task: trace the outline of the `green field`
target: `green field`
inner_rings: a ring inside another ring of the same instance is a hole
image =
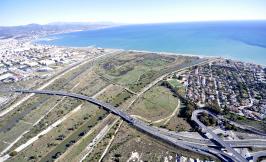
[[[159,85],[156,85],[146,92],[145,92],[143,96],[136,101],[132,108],[132,114],[137,115],[144,117],[149,120],[158,120],[162,118],[166,117],[172,113],[177,106],[178,101],[176,97],[174,97],[172,93],[169,89]]]
[[[53,97],[45,95],[35,95],[12,111],[0,120],[0,125],[4,126],[10,123],[10,121],[17,119],[22,120],[29,124],[18,122],[14,123],[8,131],[4,132],[0,132],[0,139],[7,140],[11,142],[25,131],[31,129],[23,138],[19,140],[13,148],[23,143],[54,122],[66,114],[82,102],[79,100],[68,98],[61,100],[65,97],[53,96]],[[63,87],[62,89],[65,91],[73,91],[77,93],[82,93],[90,96],[94,94],[107,85],[108,83],[95,74],[90,71],[92,66],[89,62],[80,68],[70,71],[50,85],[47,89],[55,89]],[[51,108],[55,108],[35,127],[31,126],[51,109]],[[59,105],[56,104],[62,100],[62,101]]]
[[[191,126],[188,122],[186,118],[184,118],[180,117],[179,112],[180,110],[185,109],[186,109],[186,108],[185,104],[180,101],[181,102],[178,113],[173,117],[171,119],[166,125],[161,124],[160,126],[161,126],[169,130],[174,131],[180,132],[181,131],[189,131],[191,130]]]
[[[162,72],[166,71],[177,64],[177,56],[171,56],[152,54],[147,54],[139,53],[129,54],[123,53],[114,58],[102,61],[97,71],[98,74],[105,78],[121,85],[128,86],[132,90],[136,92],[152,81],[159,76],[165,74]]]
[[[136,96],[134,92],[138,92],[147,85],[162,75],[179,69],[190,64],[197,59],[191,57],[164,55],[159,55],[151,53],[123,52],[122,53],[108,56],[92,63],[87,63],[76,69],[70,71],[54,82],[45,89],[52,90],[60,90],[83,94],[88,96],[92,96],[104,88],[109,85],[102,94],[97,97],[97,99],[107,102],[132,114],[139,115],[153,121],[167,117],[174,111],[178,103],[178,98],[174,96],[170,89],[160,85],[159,83],[143,94],[132,106],[130,110],[126,109],[131,102]],[[11,142],[25,131],[31,129],[13,147],[10,151],[24,143],[52,124],[67,114],[79,105],[83,104],[86,109],[80,109],[77,113],[73,113],[69,118],[46,134],[41,137],[30,146],[13,157],[10,161],[51,161],[61,154],[68,150],[72,146],[82,139],[82,136],[106,116],[106,111],[101,110],[96,106],[77,99],[41,95],[36,95],[29,100],[23,103],[0,120],[0,126],[3,127],[18,117],[22,119],[5,132],[0,132],[1,145],[0,150],[5,148],[1,146],[6,146],[6,142]],[[142,140],[141,145],[137,145],[136,140],[140,139],[139,137],[135,138],[136,133],[135,129],[132,135],[125,133],[130,140],[134,135],[134,140],[127,143],[133,145],[136,149],[145,148],[150,142],[154,146],[158,147],[161,146],[149,140]],[[77,154],[81,152],[96,134],[93,134],[80,143],[74,153]],[[96,150],[95,156],[98,156],[106,144],[110,140],[106,137]],[[50,112],[35,126],[31,125],[52,108],[55,108]],[[155,157],[161,153],[157,152],[153,155],[144,155],[154,160],[161,159]],[[130,130],[132,133],[132,128],[127,128],[122,129],[122,131]],[[162,149],[165,151],[170,148],[167,147]],[[175,86],[180,85],[172,81]],[[150,152],[155,151],[151,147]],[[118,138],[122,137],[121,132]],[[113,133],[113,128],[109,133]],[[143,136],[138,132],[138,136]],[[110,150],[114,152],[114,147]],[[132,152],[128,152],[124,154],[129,154]],[[176,122],[171,120],[170,123]],[[106,125],[110,123],[102,123]]]
[[[262,121],[258,121],[246,118],[246,117],[241,116],[234,113],[228,113],[224,115],[224,117],[230,120],[237,122],[237,123],[253,127],[259,130],[266,132],[266,123]]]
[[[76,113],[72,114],[69,118],[59,125],[43,136],[38,140],[14,157],[11,161],[29,161],[33,157],[32,161],[38,161],[42,160],[46,161],[46,160],[50,161],[57,152],[63,153],[67,148],[77,141],[87,132],[100,120],[102,119],[106,112],[91,104],[87,103]]]
[[[176,88],[184,86],[176,79],[169,79],[171,80],[167,80],[173,88]]]
[[[196,159],[197,158],[204,160],[202,159],[207,159],[209,158],[202,155],[197,154],[193,152],[189,152],[180,148],[176,147],[173,147],[159,140],[142,133],[131,127],[127,124],[123,123],[109,149],[108,152],[104,158],[103,161],[120,161],[124,162],[129,160],[132,154],[132,152],[137,153],[140,157],[141,161],[145,162],[146,161],[150,161],[154,162],[161,161],[165,161],[165,157],[168,157],[173,156],[172,160],[168,159],[169,162],[174,162],[176,154]]]
[[[165,82],[167,82],[167,84],[169,84],[171,88],[172,89],[178,93],[179,95],[184,96],[186,94],[185,87],[181,82],[180,84],[180,81],[176,79],[169,79]]]

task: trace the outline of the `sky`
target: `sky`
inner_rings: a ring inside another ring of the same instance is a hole
[[[208,21],[231,20],[266,20],[266,0],[0,0],[0,26],[8,26],[23,25],[32,23],[45,24],[53,22],[108,22],[134,24],[145,23],[179,22],[196,21]]]

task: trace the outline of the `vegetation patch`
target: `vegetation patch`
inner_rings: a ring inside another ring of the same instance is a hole
[[[154,121],[168,116],[174,111],[177,106],[178,102],[177,98],[173,96],[173,93],[168,89],[160,85],[156,85],[149,90],[143,94],[143,96],[139,98],[133,106],[132,109],[132,114],[137,115],[139,115],[146,118],[146,119]]]
[[[114,82],[122,85],[127,86],[132,90],[136,92],[155,79],[164,74],[171,71],[176,70],[182,66],[180,64],[185,64],[192,63],[190,62],[196,58],[189,57],[185,58],[181,56],[161,55],[156,54],[132,53],[128,54],[124,53],[115,56],[115,58],[103,60],[99,65],[97,73],[103,77]]]
[[[186,108],[187,107],[183,104],[185,103],[181,103],[181,105],[180,105],[178,113],[173,117],[171,119],[168,123],[165,124],[163,123],[159,125],[160,127],[168,129],[168,130],[180,132],[181,131],[191,131],[192,129],[190,124],[187,120],[187,118],[181,117],[179,113],[180,113],[180,110],[182,110]]]
[[[177,159],[175,159],[176,154],[194,158],[207,159],[209,158],[201,155],[181,149],[182,148],[173,147],[159,140],[149,136],[143,133],[139,132],[133,128],[132,128],[125,123],[121,127],[118,132],[108,152],[104,158],[103,161],[125,161],[129,160],[133,153],[140,155],[140,161],[164,161],[166,157],[167,158],[169,162],[173,162]]]

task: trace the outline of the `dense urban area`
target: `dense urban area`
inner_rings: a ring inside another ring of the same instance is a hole
[[[262,120],[266,118],[266,98],[265,94],[266,90],[265,84],[266,86],[265,73],[266,69],[259,65],[252,64],[221,59],[221,60],[202,66],[198,67],[194,67],[194,69],[183,73],[176,76],[185,86],[186,92],[186,98],[197,104],[201,107],[207,106],[211,106],[224,109],[255,120]]]

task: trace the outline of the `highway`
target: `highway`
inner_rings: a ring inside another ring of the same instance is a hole
[[[253,156],[253,161],[256,162],[257,161],[259,157],[266,157],[266,151],[260,151],[252,153],[251,154],[252,158]]]
[[[156,127],[153,127],[162,133],[166,134],[168,136],[174,137],[174,138],[182,140],[187,142],[188,143],[195,144],[199,145],[206,146],[206,145],[212,147],[220,147],[213,143],[211,140],[203,138],[198,138],[188,137],[181,134],[177,132],[172,131],[168,131],[168,130]],[[236,148],[256,147],[266,148],[266,139],[244,139],[242,140],[225,140],[225,142],[229,144],[231,147]]]
[[[212,157],[217,157],[223,161],[248,161],[245,159],[240,155],[243,158],[240,160],[237,159],[241,159],[237,156],[233,156],[229,155],[218,149],[213,148],[204,146],[205,141],[211,142],[210,141],[206,140],[200,140],[204,144],[200,145],[194,142],[190,142],[183,140],[183,136],[178,136],[178,134],[174,132],[164,130],[160,128],[154,127],[147,124],[146,123],[132,117],[124,112],[109,104],[90,97],[78,94],[61,91],[39,90],[27,90],[24,89],[20,90],[10,90],[6,92],[30,93],[40,94],[53,95],[65,96],[74,98],[84,100],[99,106],[99,107],[104,109],[109,112],[119,116],[125,121],[132,125],[138,129],[153,136],[157,138],[165,141],[175,146],[176,146],[195,152]],[[230,147],[230,142],[232,145],[232,143],[237,146],[239,142],[237,141],[227,141],[229,142],[220,141],[222,145],[226,148],[229,147],[229,151],[231,151],[230,148],[234,150]],[[248,141],[243,142],[245,145],[249,145]],[[206,129],[204,125],[200,125],[205,129]],[[260,143],[259,141],[256,142]],[[233,152],[235,155],[234,151],[231,152]],[[194,115],[195,117],[195,112]]]
[[[193,111],[191,119],[197,123],[201,129],[204,134],[205,132],[210,134],[215,141],[216,141],[222,146],[229,152],[233,154],[238,160],[240,162],[248,162],[248,160],[246,159],[240,154],[235,150],[228,144],[215,134],[212,130],[208,128],[197,118],[198,114],[202,113],[206,113],[211,115],[215,117],[214,115],[209,112],[205,110],[197,110]]]
[[[266,136],[266,132],[265,134],[263,131],[257,129],[250,126],[241,125],[233,121],[227,119],[222,116],[218,115],[217,117],[220,119],[228,121],[229,123],[230,124],[240,128],[244,130],[247,130],[259,135],[264,136]]]

